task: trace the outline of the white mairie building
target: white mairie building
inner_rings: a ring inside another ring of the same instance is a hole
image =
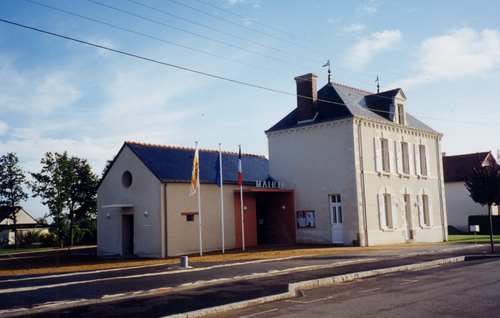
[[[296,243],[331,243],[366,246],[410,242],[437,242],[447,240],[447,225],[441,149],[442,135],[407,113],[406,98],[401,88],[375,94],[330,82],[317,92],[315,73],[294,78],[297,84],[297,107],[280,121],[267,131],[269,151],[269,174],[294,190],[297,224]]]

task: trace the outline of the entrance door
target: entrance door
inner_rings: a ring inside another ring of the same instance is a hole
[[[343,226],[342,213],[341,198],[340,194],[334,194],[330,196],[330,209],[331,223],[332,239],[332,243],[339,244],[343,244]]]
[[[405,221],[406,225],[405,229],[405,237],[407,240],[412,239],[411,230],[411,222],[410,203],[410,199],[409,195],[403,195],[404,201]]]
[[[133,214],[128,214],[130,215],[122,215],[122,255],[133,255],[134,253],[134,245],[133,241],[134,227]]]

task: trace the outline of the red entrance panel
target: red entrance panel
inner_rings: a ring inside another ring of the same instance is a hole
[[[256,202],[255,195],[254,193],[250,193],[243,191],[243,204],[247,209],[244,208],[244,214],[243,218],[244,222],[245,247],[250,246],[254,246],[258,245],[257,234]],[[242,228],[241,209],[240,192],[236,190],[234,194],[235,214],[235,238],[236,248],[242,248]]]
[[[296,244],[296,232],[293,190],[265,189],[244,189],[243,195],[244,215],[244,224],[245,246],[255,246],[261,244]],[[242,231],[240,191],[236,190],[234,193],[235,215],[235,240],[236,248],[242,248]]]

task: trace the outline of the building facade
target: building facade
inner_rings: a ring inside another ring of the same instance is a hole
[[[297,87],[297,106],[294,110],[266,132],[268,138],[270,174],[278,180],[282,180],[294,189],[297,219],[306,213],[314,216],[315,226],[297,227],[297,243],[328,243],[366,246],[409,242],[435,242],[447,240],[447,226],[441,151],[441,135],[406,112],[406,97],[401,89],[374,94],[330,82],[316,92],[316,74],[309,74],[295,78]]]
[[[201,212],[199,211],[197,195],[189,196],[193,160],[195,149],[125,142],[121,149],[103,177],[98,187],[98,225],[97,252],[98,256],[115,255],[136,255],[140,257],[160,258],[200,252],[199,222],[201,217],[202,248],[203,252],[243,247],[243,232],[245,246],[250,246],[267,243],[284,244],[294,244],[295,240],[293,191],[277,187],[275,182],[268,176],[268,160],[262,156],[243,154],[241,158],[243,170],[243,214],[241,209],[240,190],[238,183],[238,153],[222,152],[222,199],[224,203],[224,211],[222,215],[221,189],[215,182],[216,172],[214,168],[219,156],[219,151],[199,150]],[[222,237],[224,227],[224,245]]]
[[[446,195],[446,206],[448,217],[448,225],[452,226],[459,231],[468,233],[468,216],[475,215],[488,214],[488,206],[482,206],[471,199],[469,191],[465,187],[466,178],[470,176],[473,168],[478,168],[482,166],[489,166],[497,163],[491,152],[482,152],[478,153],[450,156],[443,156],[444,179]],[[492,215],[498,215],[498,206],[492,205]]]

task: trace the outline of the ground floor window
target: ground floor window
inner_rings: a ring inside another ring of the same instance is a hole
[[[395,218],[396,212],[395,203],[396,203],[394,195],[391,193],[382,193],[378,195],[379,215],[380,227],[382,230],[387,229],[396,229],[396,222]]]

